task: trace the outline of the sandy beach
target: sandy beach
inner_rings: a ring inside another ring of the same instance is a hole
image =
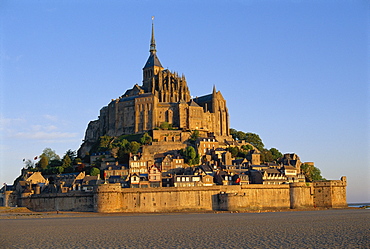
[[[342,210],[331,210],[283,212],[245,213],[182,213],[160,214],[108,214],[86,213],[34,213],[30,212],[16,213],[1,213],[0,218],[0,248],[7,248],[369,248],[370,242],[370,209],[344,209]]]

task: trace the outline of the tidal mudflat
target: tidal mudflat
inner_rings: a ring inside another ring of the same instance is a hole
[[[370,242],[370,210],[362,209],[345,209],[343,210],[331,210],[259,213],[193,213],[159,214],[120,214],[108,215],[92,213],[88,214],[54,215],[49,216],[32,214],[2,216],[0,220],[0,248],[369,248]]]

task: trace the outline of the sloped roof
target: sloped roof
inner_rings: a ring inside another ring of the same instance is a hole
[[[163,69],[163,67],[160,62],[156,54],[157,53],[151,53],[143,69],[155,66],[162,67]]]
[[[209,95],[205,95],[200,97],[197,97],[193,100],[196,102],[200,104],[206,102],[212,101],[213,94],[207,94]]]
[[[282,173],[278,170],[274,168],[268,168],[270,169],[266,169],[265,172],[269,174],[280,174]]]
[[[288,165],[284,165],[284,169],[287,170],[297,170],[297,168],[293,166]]]
[[[189,104],[189,106],[197,107],[201,107],[193,100],[195,99],[192,99]]]

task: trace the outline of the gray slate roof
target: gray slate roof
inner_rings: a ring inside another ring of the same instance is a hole
[[[156,54],[157,53],[151,53],[144,67],[144,69],[147,68],[155,66],[161,67],[163,68]]]

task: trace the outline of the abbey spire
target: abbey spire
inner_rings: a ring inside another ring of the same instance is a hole
[[[143,69],[143,87],[148,91],[152,91],[153,87],[152,85],[151,87],[152,80],[158,73],[164,69],[161,64],[156,54],[156,46],[154,34],[154,17],[152,17],[152,28],[150,46],[150,51],[149,49],[150,54],[148,59]]]
[[[156,53],[156,47],[154,33],[154,16],[152,16],[152,32],[151,37],[150,52],[151,54]]]

